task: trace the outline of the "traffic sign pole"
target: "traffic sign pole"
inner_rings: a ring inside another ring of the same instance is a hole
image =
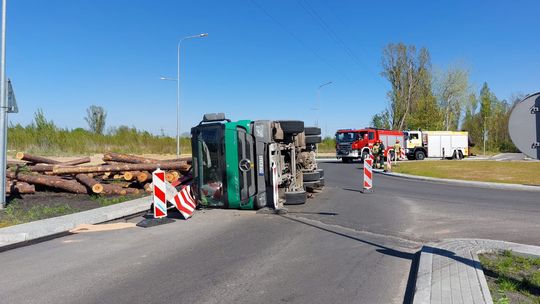
[[[0,183],[0,210],[6,207],[6,179],[7,149],[7,109],[6,70],[6,12],[7,0],[2,0],[2,14],[1,21],[2,25],[1,30],[0,61],[0,176],[1,174]]]

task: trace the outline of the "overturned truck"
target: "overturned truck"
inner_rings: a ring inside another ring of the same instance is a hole
[[[320,128],[306,128],[303,121],[283,120],[278,121],[262,120],[243,120],[232,122],[222,113],[217,114],[205,114],[199,124],[191,129],[193,167],[193,193],[199,204],[203,206],[242,209],[259,209],[264,207],[279,208],[281,204],[302,204],[306,202],[308,192],[324,187],[324,171],[318,168],[315,157],[316,147],[321,141]]]

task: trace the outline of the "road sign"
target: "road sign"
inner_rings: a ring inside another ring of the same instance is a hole
[[[527,96],[515,106],[511,113],[508,126],[511,139],[517,148],[523,153],[532,158],[540,159],[540,92]]]
[[[14,91],[12,87],[11,81],[8,78],[8,106],[7,113],[18,113],[18,108],[16,100]]]

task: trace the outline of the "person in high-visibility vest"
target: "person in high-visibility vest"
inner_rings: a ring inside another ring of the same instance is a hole
[[[372,154],[374,157],[374,164],[377,169],[379,166],[378,158],[379,158],[380,147],[379,142],[377,142],[373,145],[372,150]]]
[[[382,141],[383,140],[379,140],[379,154],[378,159],[379,161],[378,168],[384,168],[385,165],[384,160],[384,153],[386,148],[385,147]]]
[[[397,139],[393,147],[394,149],[395,160],[396,160],[400,157],[401,153],[400,155],[401,150],[400,141],[398,140]]]

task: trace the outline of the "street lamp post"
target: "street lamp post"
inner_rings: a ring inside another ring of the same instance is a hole
[[[181,45],[184,40],[195,38],[200,38],[207,37],[209,33],[204,33],[196,35],[188,36],[181,39],[180,40],[177,45],[177,79],[166,77],[161,77],[160,80],[171,80],[177,82],[177,97],[176,124],[176,141],[177,147],[176,151],[177,159],[180,155],[180,53]]]
[[[333,83],[332,81],[329,81],[318,86],[317,91],[316,97],[317,99],[317,107],[315,108],[317,111],[317,116],[315,124],[317,128],[319,125],[319,116],[321,104],[320,99],[320,91],[322,87],[329,85]]]

